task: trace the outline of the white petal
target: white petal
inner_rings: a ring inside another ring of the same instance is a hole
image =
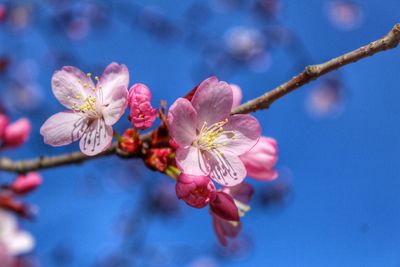
[[[92,122],[82,137],[80,141],[80,148],[82,152],[87,155],[92,156],[100,153],[107,149],[112,143],[113,131],[112,127],[105,124],[104,120],[99,119]]]

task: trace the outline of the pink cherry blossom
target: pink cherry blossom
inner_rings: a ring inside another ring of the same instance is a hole
[[[277,143],[275,139],[263,136],[255,146],[251,150],[240,157],[245,166],[247,170],[248,175],[254,179],[268,181],[277,178],[278,174],[274,167],[278,159],[277,154]]]
[[[8,125],[9,121],[7,116],[3,114],[0,114],[0,139],[2,139],[3,135],[5,130]]]
[[[176,193],[178,198],[183,200],[189,205],[195,208],[202,208],[206,206],[209,202],[214,200],[216,196],[216,189],[211,179],[207,176],[197,176],[189,175],[182,173],[177,180],[176,189]]]
[[[211,77],[200,84],[191,101],[184,98],[180,98],[171,106],[168,116],[168,123],[171,136],[177,144],[176,159],[178,167],[186,174],[195,175],[202,175],[209,176],[217,182],[225,186],[233,186],[242,182],[246,175],[246,170],[239,156],[249,151],[257,142],[260,136],[260,127],[258,121],[253,117],[249,115],[230,115],[233,102],[233,95],[231,87],[226,83],[214,77]]]
[[[12,256],[16,256],[30,252],[34,246],[34,242],[33,238],[29,233],[19,230],[18,227],[17,222],[13,215],[5,211],[0,210],[0,248],[5,255]]]
[[[153,124],[157,116],[157,109],[153,108],[150,102],[152,96],[150,90],[146,85],[138,83],[132,86],[129,92],[129,96],[128,98],[130,110],[130,116],[132,125],[137,128],[143,130],[151,127]]]
[[[25,118],[22,118],[13,123],[8,125],[5,129],[3,135],[3,146],[6,147],[11,148],[15,148],[20,146],[26,142],[30,134],[31,130],[31,124],[29,120]]]
[[[61,146],[69,144],[80,139],[80,148],[83,153],[87,155],[94,155],[100,153],[108,148],[112,144],[113,131],[112,126],[118,121],[125,111],[127,104],[127,97],[128,93],[127,88],[129,81],[129,73],[126,66],[115,63],[111,63],[106,68],[101,78],[96,77],[97,84],[95,85],[91,78],[91,74],[86,75],[80,70],[74,67],[70,66],[63,67],[60,71],[55,72],[52,78],[52,89],[55,96],[61,104],[65,106],[68,110],[56,114],[49,118],[43,125],[40,131],[44,138],[44,143],[54,146]]]
[[[32,191],[38,187],[42,183],[42,179],[40,175],[38,173],[34,172],[30,172],[25,175],[21,175],[17,176],[17,177],[10,186],[13,191],[18,194],[25,194]]]
[[[269,181],[277,178],[278,174],[274,168],[278,158],[277,153],[277,143],[275,139],[266,136],[262,136],[257,143],[251,150],[240,157],[246,168],[248,176],[258,180]],[[233,108],[239,106],[242,98],[242,92],[240,87],[236,85],[231,85],[232,89],[234,98]]]

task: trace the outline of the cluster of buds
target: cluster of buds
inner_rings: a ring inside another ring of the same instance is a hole
[[[240,219],[250,208],[248,205],[253,194],[253,189],[248,183],[242,183],[233,187],[224,187],[218,191],[211,179],[207,176],[195,176],[182,173],[178,177],[176,185],[176,193],[178,198],[184,201],[190,206],[196,208],[202,208],[209,206],[214,228],[219,241],[223,246],[227,246],[227,238],[234,238],[240,233]]]
[[[5,115],[0,113],[0,148],[16,148],[20,146],[26,142],[30,134],[31,130],[31,124],[29,120],[25,118],[20,119],[12,123],[9,123],[9,118]]]
[[[42,183],[42,178],[38,173],[32,172],[22,175],[18,175],[12,183],[8,185],[3,185],[0,191],[0,209],[7,210],[20,216],[24,218],[30,218],[32,215],[32,210],[30,206],[23,203],[18,200],[17,201],[17,197],[26,195],[32,192],[39,187]]]
[[[150,101],[152,96],[150,90],[146,85],[138,83],[133,85],[130,89],[128,99],[128,104],[130,108],[130,120],[133,126],[137,128],[142,130],[150,128],[153,124],[157,116],[157,109],[153,108]]]

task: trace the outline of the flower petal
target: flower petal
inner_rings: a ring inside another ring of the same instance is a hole
[[[199,86],[196,92],[193,97],[192,102],[193,106],[197,112],[198,116],[197,123],[197,128],[201,129],[205,121],[209,125],[222,121],[229,116],[232,108],[233,100],[233,93],[231,88],[226,82],[220,81],[215,77],[211,77],[202,82]]]
[[[121,86],[114,89],[112,95],[110,95],[111,100],[109,104],[106,105],[103,109],[103,116],[106,124],[111,126],[115,124],[121,117],[124,113],[127,106],[127,96],[128,92],[127,89]]]
[[[174,103],[169,110],[168,117],[168,123],[170,131],[171,136],[180,147],[186,147],[192,144],[196,137],[196,128],[197,114],[191,103],[187,99],[179,98]]]
[[[102,75],[97,85],[96,86],[98,98],[102,101],[103,105],[109,105],[113,100],[113,94],[120,94],[113,91],[121,87],[127,91],[129,82],[129,72],[126,66],[122,64],[122,66],[114,62],[107,66]]]
[[[29,233],[20,231],[22,232],[18,232],[14,233],[12,237],[9,237],[9,240],[6,241],[7,245],[7,249],[10,254],[16,256],[30,252],[34,247],[35,242],[33,238]]]
[[[183,173],[191,175],[208,175],[209,173],[209,168],[206,164],[200,150],[194,147],[190,146],[189,148],[178,148],[176,152],[176,161],[178,166],[181,170]]]
[[[245,167],[239,157],[235,155],[228,153],[220,153],[216,152],[210,153],[205,153],[205,158],[206,162],[210,167],[210,177],[215,181],[223,186],[231,187],[236,185],[242,182],[246,176],[247,172]]]
[[[105,124],[104,120],[100,119],[92,122],[82,137],[80,141],[80,148],[82,152],[87,155],[92,156],[100,153],[107,149],[112,143],[113,131],[112,127]]]
[[[261,129],[257,119],[252,116],[239,114],[240,115],[234,115],[229,118],[227,123],[223,127],[224,131],[228,131],[227,134],[220,135],[215,141],[216,144],[220,144],[219,150],[223,152],[223,153],[227,152],[236,155],[241,155],[247,152],[253,148],[257,143],[260,137],[261,133]],[[234,134],[228,133],[233,130]]]
[[[89,95],[95,97],[94,85],[91,79],[80,70],[74,67],[70,66],[64,66],[61,70],[54,73],[52,77],[52,90],[55,96],[62,105],[71,110],[74,103],[80,103],[84,99],[86,99]]]
[[[232,109],[233,109],[239,106],[242,100],[242,91],[240,87],[238,85],[234,84],[230,84],[231,90],[232,88],[233,96],[233,102]]]
[[[50,117],[42,126],[40,130],[41,135],[44,137],[44,143],[54,146],[60,146],[69,144],[77,140],[82,137],[87,128],[88,118],[84,116],[80,113],[76,113],[71,111],[67,111],[58,113]]]

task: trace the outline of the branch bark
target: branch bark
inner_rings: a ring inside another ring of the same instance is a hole
[[[323,63],[314,65],[308,66],[299,74],[283,84],[259,97],[249,101],[236,108],[232,114],[244,114],[254,112],[258,110],[269,108],[275,101],[284,96],[310,82],[334,70],[341,68],[346,65],[373,55],[379,52],[395,48],[400,42],[400,24],[398,22],[386,36],[357,49],[335,58]],[[117,144],[113,144],[107,151],[95,156],[89,157],[80,152],[76,152],[55,156],[47,156],[34,159],[18,161],[13,161],[7,158],[0,158],[0,171],[5,171],[18,173],[22,173],[55,167],[66,165],[76,164],[102,157],[113,155],[119,155],[123,157],[118,151]],[[146,138],[150,137],[147,134]]]
[[[371,56],[379,52],[395,48],[400,42],[400,24],[398,22],[386,36],[371,43],[321,64],[307,66],[302,72],[285,83],[259,97],[249,101],[236,108],[233,113],[238,114],[250,113],[259,110],[269,108],[271,104],[280,98],[295,90],[329,72],[343,67],[348,64],[356,62],[361,59]]]

